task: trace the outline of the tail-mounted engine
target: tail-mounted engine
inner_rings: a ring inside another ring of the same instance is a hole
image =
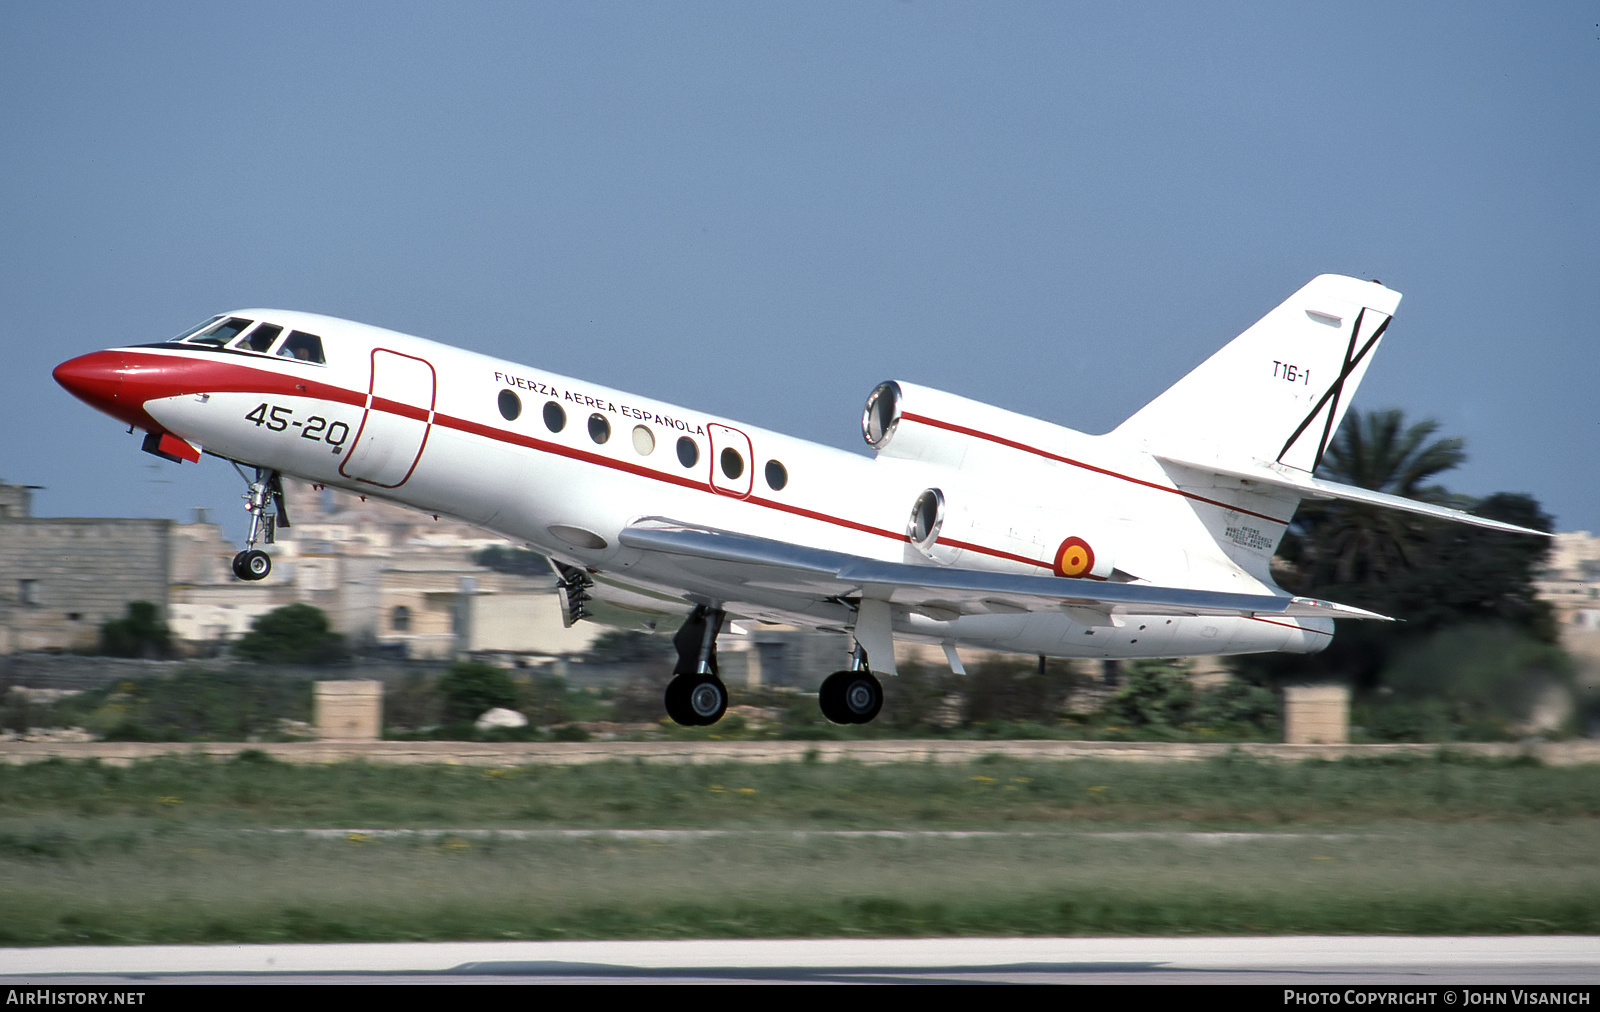
[[[1042,576],[1045,570],[1061,577],[1115,579],[1115,545],[1105,525],[1085,522],[1064,512],[1053,512],[988,498],[976,498],[956,493],[948,498],[943,488],[927,488],[912,503],[906,526],[906,540],[917,552],[935,563],[980,568],[1015,569]]]

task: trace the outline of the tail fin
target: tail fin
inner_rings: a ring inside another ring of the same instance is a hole
[[[1114,430],[1162,457],[1217,464],[1221,470],[1255,469],[1275,463],[1312,473],[1343,417],[1400,300],[1400,294],[1375,283],[1333,274],[1316,278]]]

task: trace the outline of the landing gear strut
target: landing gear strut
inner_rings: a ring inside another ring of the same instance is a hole
[[[276,470],[256,467],[254,480],[246,479],[249,489],[244,496],[251,519],[246,549],[236,554],[232,561],[232,571],[240,580],[257,581],[264,579],[271,572],[271,559],[266,553],[255,547],[258,541],[267,544],[274,544],[276,528],[291,526],[287,510],[280,476]],[[235,469],[244,477],[244,471],[235,463]]]
[[[715,641],[725,616],[721,609],[697,605],[673,639],[678,655],[673,678],[665,690],[665,707],[672,720],[684,726],[707,726],[721,719],[727,708],[727,691],[717,672]]]
[[[819,691],[820,710],[827,719],[836,724],[866,724],[876,717],[883,705],[883,691],[880,681],[867,669],[865,652],[857,645],[852,654],[851,669],[836,672],[825,679]]]

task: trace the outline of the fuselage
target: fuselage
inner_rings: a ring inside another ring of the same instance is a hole
[[[174,341],[96,352],[62,364],[55,377],[76,396],[125,422],[161,436],[172,457],[197,457],[200,451],[483,526],[596,575],[596,592],[666,616],[709,601],[749,620],[847,628],[850,605],[750,574],[672,565],[620,543],[622,530],[653,517],[886,561],[1254,593],[1275,593],[1266,565],[1295,503],[1265,509],[1258,501],[1182,487],[1154,457],[1111,436],[1093,436],[909,384],[894,388],[906,407],[893,419],[904,431],[873,458],[393,331],[318,315],[272,310],[242,310],[215,319]],[[1122,615],[1112,624],[996,603],[979,611],[932,606],[895,612],[897,637],[1063,657],[1155,657],[1323,648],[1333,629],[1329,619]],[[934,489],[939,493],[938,530],[918,529],[915,505]]]

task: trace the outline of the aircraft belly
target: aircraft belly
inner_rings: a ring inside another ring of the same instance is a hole
[[[1116,624],[1087,624],[1063,615],[1036,613],[1025,615],[967,615],[941,622],[910,611],[896,620],[896,633],[931,642],[950,642],[999,651],[1072,658],[1127,659],[1225,655],[1275,651],[1306,653],[1322,650],[1331,638],[1333,621],[1325,619],[1257,619],[1223,616],[1116,615]]]

